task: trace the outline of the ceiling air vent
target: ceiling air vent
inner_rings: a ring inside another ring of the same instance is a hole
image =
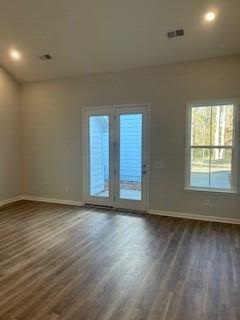
[[[47,60],[52,60],[52,56],[49,54],[43,54],[45,55],[40,55],[39,58],[44,61]]]
[[[184,30],[182,29],[177,29],[179,30],[169,31],[167,34],[168,38],[174,38],[184,36]]]

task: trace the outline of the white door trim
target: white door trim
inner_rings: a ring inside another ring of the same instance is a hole
[[[149,111],[147,106],[136,106],[136,111],[134,107],[130,106],[120,107],[116,107],[116,136],[115,140],[117,141],[116,147],[115,160],[116,161],[115,166],[116,170],[115,187],[115,207],[118,209],[127,209],[132,210],[147,211],[148,207],[148,181],[149,171],[148,173],[149,168],[148,159],[149,159],[148,152],[149,148],[148,147],[148,136],[149,132],[148,123],[148,115]],[[145,171],[146,173],[142,175],[141,179],[142,183],[142,189],[141,187],[142,195],[142,199],[140,200],[125,199],[121,199],[119,195],[121,190],[119,189],[120,183],[119,179],[120,173],[119,159],[120,159],[120,115],[137,114],[135,113],[143,114],[142,131],[142,166],[144,163],[145,168],[141,167],[141,172]]]
[[[145,204],[144,209],[140,208],[133,208],[134,210],[147,211],[149,207],[149,166],[150,144],[150,113],[151,107],[150,103],[140,103],[136,104],[112,105],[105,106],[82,107],[82,198],[85,203],[89,203],[89,198],[86,191],[86,187],[88,183],[88,165],[89,161],[88,140],[86,135],[88,128],[88,123],[85,121],[88,114],[101,113],[106,115],[108,111],[111,114],[115,114],[115,110],[122,108],[145,108],[146,116],[145,126],[146,134],[147,140],[146,138],[145,145],[146,143],[145,149],[146,159],[145,157],[146,170],[147,172],[145,178],[146,191],[145,192]],[[91,200],[91,204],[102,205],[116,208],[115,203],[112,197],[110,202],[105,201],[101,202],[97,196],[96,202],[94,204]],[[113,151],[113,143],[114,145],[113,137],[110,132],[110,147],[112,153]],[[115,155],[112,155],[113,162],[116,163]],[[112,189],[115,195],[115,184]],[[114,168],[112,168],[110,174],[114,174],[113,173]],[[112,183],[115,183],[113,175]],[[121,208],[124,209],[130,209],[128,208]]]
[[[98,197],[90,196],[88,191],[89,185],[90,187],[89,174],[90,170],[89,165],[90,156],[89,143],[89,122],[85,120],[87,120],[89,116],[95,116],[105,115],[109,116],[109,157],[113,156],[113,140],[114,128],[113,124],[114,114],[114,108],[105,107],[107,108],[101,107],[94,108],[84,108],[83,113],[83,162],[83,198],[85,203],[90,204],[94,204],[104,206],[113,206],[114,196],[113,190],[114,190],[114,180],[110,178],[114,176],[114,167],[113,163],[109,162],[109,186],[110,192],[109,197]]]

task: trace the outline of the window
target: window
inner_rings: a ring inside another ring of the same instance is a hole
[[[195,104],[188,105],[187,120],[187,135],[186,158],[186,179],[185,188],[195,190],[228,192],[233,193],[237,192],[237,149],[238,144],[237,137],[237,108],[235,103],[225,103]]]

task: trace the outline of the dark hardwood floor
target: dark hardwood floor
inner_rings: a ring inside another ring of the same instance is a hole
[[[240,319],[240,226],[187,220],[136,214],[129,214],[59,205],[29,202],[19,202],[19,203],[0,208],[0,320],[7,320],[126,320],[161,320],[165,319],[198,320],[231,320]]]

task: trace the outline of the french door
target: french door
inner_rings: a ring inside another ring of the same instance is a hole
[[[148,185],[148,158],[147,154],[148,146],[148,106],[114,106],[116,107],[99,108],[90,108],[84,109],[83,115],[84,161],[84,184],[83,186],[85,203],[110,207],[144,211],[147,211]]]

